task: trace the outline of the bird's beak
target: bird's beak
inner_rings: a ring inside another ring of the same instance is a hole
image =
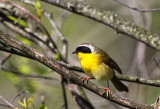
[[[79,52],[75,51],[73,52],[71,53],[73,54],[77,54]]]

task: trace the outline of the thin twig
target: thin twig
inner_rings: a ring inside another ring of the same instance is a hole
[[[29,93],[27,91],[23,91],[21,92],[11,99],[10,103],[13,104],[13,103],[17,97],[21,96],[22,94]]]
[[[160,109],[160,94],[159,94],[156,101],[156,109]]]
[[[58,26],[54,20],[52,18],[52,14],[48,13],[45,11],[44,10],[44,14],[48,19],[52,26],[55,30],[55,31],[61,40],[63,44],[62,51],[62,55],[63,53],[64,57],[67,57],[68,46],[68,42],[67,41],[63,35],[60,31],[59,27]]]
[[[14,24],[18,24],[16,23],[26,14],[24,13],[22,14],[18,17],[16,21],[14,21]]]
[[[0,106],[6,107],[14,109],[14,108],[11,107],[11,106],[4,104],[0,104]]]
[[[160,8],[152,9],[141,9],[134,7],[132,7],[123,2],[119,0],[113,0],[116,2],[130,9],[140,12],[155,12],[160,11]]]
[[[13,55],[9,53],[1,62],[1,66]]]
[[[72,65],[71,64],[67,64],[63,62],[58,61],[57,63],[58,63],[67,68],[71,70],[78,71],[84,73],[81,67]],[[52,58],[52,60],[53,60],[53,59]]]
[[[80,109],[95,109],[91,103],[89,101],[86,95],[84,95],[85,93],[82,94],[82,92],[78,91],[78,94],[77,91],[76,91],[78,87],[78,89],[81,88],[79,89],[83,90],[82,87],[79,87],[76,86],[72,84],[68,84],[69,86],[69,90],[71,90],[73,96],[76,102]]]
[[[65,84],[65,80],[61,75],[61,83],[63,94],[64,101],[64,105],[65,109],[68,109],[68,104],[66,92]]]
[[[158,68],[159,70],[160,68],[160,66],[155,58],[155,56],[153,59],[155,63]]]
[[[8,106],[14,109],[16,108],[9,102],[4,98],[1,96],[0,95],[0,99],[5,102]]]

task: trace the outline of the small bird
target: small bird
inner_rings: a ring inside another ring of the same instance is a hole
[[[107,88],[104,89],[107,90],[107,98],[110,92],[109,87],[109,80],[108,82],[109,78],[118,91],[123,91],[128,92],[128,87],[123,84],[118,78],[115,74],[114,70],[115,70],[119,73],[122,74],[122,72],[118,65],[116,63],[112,58],[110,58],[108,54],[101,49],[97,47],[92,44],[88,43],[82,43],[84,44],[80,44],[72,54],[77,54],[79,58],[81,66],[85,73],[90,76],[90,78],[86,77],[84,77],[82,81],[83,83],[86,79],[88,84],[88,80],[91,79],[96,79],[98,81],[103,81],[107,80]]]

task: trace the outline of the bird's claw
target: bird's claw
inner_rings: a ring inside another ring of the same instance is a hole
[[[103,89],[107,91],[107,99],[109,97],[110,93],[110,92],[109,88],[105,88]]]
[[[86,79],[86,84],[88,84],[89,79],[93,79],[94,78],[83,77],[82,82],[83,82],[83,84]]]

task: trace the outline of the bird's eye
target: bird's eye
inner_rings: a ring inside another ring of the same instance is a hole
[[[91,53],[91,49],[87,47],[83,46],[81,46],[77,48],[76,51],[84,53]]]

